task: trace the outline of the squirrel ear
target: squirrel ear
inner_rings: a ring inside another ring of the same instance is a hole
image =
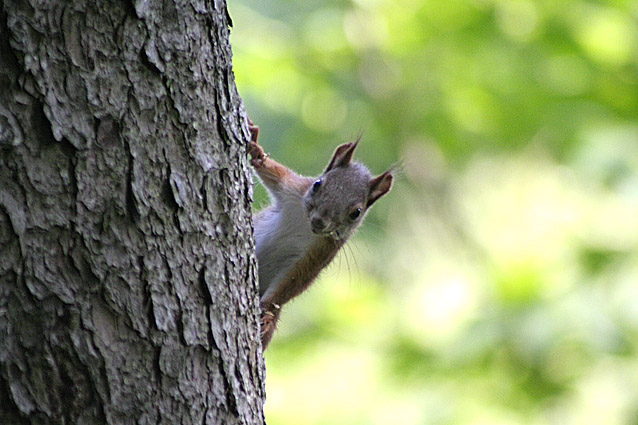
[[[369,208],[375,201],[388,192],[391,186],[393,179],[393,177],[390,170],[389,170],[376,177],[372,179],[369,184],[370,186],[366,208]]]
[[[356,141],[343,144],[337,147],[330,162],[329,163],[324,172],[324,174],[334,168],[347,166],[350,162],[354,151],[360,139],[359,137]]]

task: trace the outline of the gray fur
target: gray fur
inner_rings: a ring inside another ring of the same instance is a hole
[[[371,191],[372,175],[366,166],[357,161],[331,168],[318,178],[295,176],[306,181],[308,188],[302,197],[298,192],[281,188],[268,188],[273,203],[255,216],[255,231],[256,247],[259,269],[260,295],[265,298],[276,289],[276,283],[282,280],[291,267],[300,259],[318,237],[330,237],[337,240],[346,240],[363,220]],[[313,190],[313,184],[320,178],[321,183],[317,190]],[[313,228],[312,220],[322,223],[320,227]],[[358,209],[358,215],[354,220],[351,215]]]
[[[321,187],[316,193],[310,188],[304,196],[304,202],[308,211],[309,220],[319,219],[325,223],[325,228],[321,231],[326,234],[330,234],[337,239],[347,239],[361,222],[366,210],[365,206],[369,191],[369,182],[372,176],[366,166],[357,162],[352,162],[348,166],[334,168],[321,176]],[[360,215],[354,221],[348,217],[356,208],[360,208]]]
[[[300,195],[291,191],[281,191],[271,194],[273,204],[257,214],[255,218],[255,232],[256,248],[259,266],[259,275],[260,295],[263,295],[273,282],[279,282],[292,265],[297,261],[313,242],[316,237],[311,230],[309,221]]]

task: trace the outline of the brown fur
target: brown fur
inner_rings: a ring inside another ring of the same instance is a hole
[[[339,241],[325,237],[321,237],[316,241],[300,260],[297,261],[291,270],[290,269],[284,278],[277,286],[277,290],[261,301],[262,312],[266,312],[266,320],[264,321],[262,316],[262,343],[265,347],[272,337],[279,315],[281,306],[307,289],[319,274],[333,259],[345,241]]]

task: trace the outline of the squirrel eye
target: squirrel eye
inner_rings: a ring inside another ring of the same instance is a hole
[[[322,181],[322,179],[319,179],[315,181],[312,188],[313,193],[316,193],[320,188]]]
[[[351,220],[355,220],[359,217],[361,212],[361,208],[357,208],[351,212],[349,216],[349,217]]]

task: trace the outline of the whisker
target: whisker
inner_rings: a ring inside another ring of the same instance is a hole
[[[346,257],[348,252],[349,252],[352,259],[352,263],[354,264],[355,275],[359,277],[360,278],[361,273],[358,265],[357,258],[357,257],[353,249],[353,243],[352,241],[348,241],[345,245],[346,250],[345,248],[346,255]],[[348,262],[349,279],[352,283],[352,269],[350,265],[350,262]]]
[[[350,268],[350,264],[349,262],[347,249],[344,248],[347,246],[347,241],[343,246],[340,252],[339,258],[340,258],[339,268],[341,273],[342,266],[342,262],[345,261],[348,272],[348,275],[346,280],[348,287],[348,295],[349,297],[351,280]]]
[[[367,254],[371,253],[372,251],[386,240],[383,236],[380,235],[376,232],[362,232],[361,237],[356,239],[357,244],[356,248],[361,252]],[[362,249],[366,249],[363,252]]]
[[[367,225],[365,225],[357,232],[360,234],[366,237],[362,238],[358,238],[360,239],[364,239],[369,238],[373,239],[378,242],[384,240],[384,236],[383,238],[378,231],[374,231],[371,229],[366,229]],[[381,226],[377,226],[377,230],[382,230],[385,229]],[[369,227],[373,227],[372,225]]]
[[[346,240],[346,242],[344,245],[344,251],[343,249],[344,257],[346,262],[348,274],[348,282],[351,282],[352,278],[351,270],[350,266],[350,262],[348,258],[348,252],[347,248],[349,247],[349,244]]]

